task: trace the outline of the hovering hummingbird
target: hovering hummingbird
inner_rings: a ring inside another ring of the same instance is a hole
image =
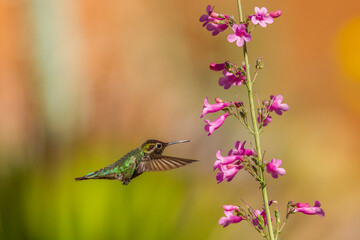
[[[113,180],[115,179],[121,181],[125,185],[129,184],[131,180],[145,172],[160,171],[165,171],[181,167],[198,160],[194,160],[181,158],[161,155],[166,147],[175,144],[189,142],[189,140],[176,141],[168,143],[152,139],[146,141],[138,148],[131,151],[114,163],[108,166],[94,172],[92,172],[82,177],[75,178],[75,180],[102,179],[109,179]]]

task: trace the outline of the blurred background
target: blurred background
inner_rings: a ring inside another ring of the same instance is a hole
[[[246,223],[235,224],[224,229],[216,223],[223,214],[222,204],[240,205],[242,198],[256,209],[262,208],[261,195],[257,183],[245,172],[240,172],[232,182],[217,184],[212,169],[216,151],[221,148],[227,153],[236,140],[254,141],[241,125],[229,118],[222,127],[208,138],[203,129],[205,124],[200,117],[204,98],[209,97],[211,104],[216,96],[226,100],[247,99],[243,88],[220,89],[217,82],[222,73],[209,71],[209,63],[230,60],[240,64],[243,50],[226,41],[227,32],[214,37],[198,22],[208,4],[216,5],[215,11],[237,16],[236,0],[215,1],[145,0],[120,1],[70,0],[0,0],[0,239],[220,239],[261,239]],[[281,158],[288,174],[276,180],[269,178],[268,189],[270,199],[279,200],[283,215],[288,200],[313,203],[319,199],[326,213],[326,218],[298,214],[291,217],[283,233],[282,239],[360,239],[360,210],[359,203],[360,165],[358,152],[360,109],[359,99],[360,87],[360,2],[351,0],[335,1],[243,1],[246,16],[252,14],[255,6],[266,6],[271,12],[281,8],[283,15],[266,28],[257,28],[248,47],[252,65],[259,56],[264,56],[265,68],[258,77],[254,88],[261,100],[281,93],[291,109],[281,117],[274,116],[272,122],[261,135],[262,149],[266,151],[266,159]],[[169,147],[165,154],[196,159],[201,162],[177,170],[158,173],[145,173],[125,187],[119,182],[102,180],[75,182],[74,178],[106,166],[136,147],[150,137],[166,141],[190,139],[190,143]],[[213,121],[219,114],[212,114],[207,117]]]

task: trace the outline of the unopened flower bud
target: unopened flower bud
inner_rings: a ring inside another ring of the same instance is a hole
[[[227,21],[219,20],[220,19],[215,19],[211,21],[215,24],[224,25],[228,24],[227,23]]]
[[[246,108],[242,108],[242,114],[243,112],[246,116],[247,112]]]
[[[258,171],[258,170],[255,166],[251,165],[253,172],[255,172],[257,175]]]
[[[214,12],[210,12],[212,13],[208,16],[215,18],[229,19],[231,18],[227,15],[216,13]]]
[[[281,222],[279,212],[278,210],[275,210],[275,217],[278,224]]]
[[[242,66],[240,68],[241,73],[244,75],[246,75],[246,67],[245,62],[242,62]],[[250,68],[250,64],[248,67]]]
[[[259,215],[257,217],[260,229],[264,229],[265,228],[265,224],[263,216]]]
[[[216,63],[211,63],[210,65],[210,69],[214,71],[221,71],[225,69],[225,63],[215,64]]]
[[[255,68],[259,70],[264,68],[264,65],[262,61],[263,57],[260,57],[260,58],[256,60],[256,63]]]
[[[240,115],[245,122],[247,122],[247,118],[245,117],[247,117],[247,113],[246,108],[242,107],[241,112],[240,110]]]
[[[217,103],[225,103],[227,102],[217,97],[215,99],[216,104]]]
[[[249,158],[253,161],[252,162],[256,164],[257,166],[258,164],[258,159],[254,157]]]
[[[243,106],[243,102],[241,101],[237,101],[239,102],[234,102],[235,107],[238,108],[242,106]]]
[[[293,207],[297,206],[296,205],[296,202],[294,201],[289,201],[287,205],[288,208]]]
[[[229,72],[233,73],[233,74],[238,72],[239,66],[238,66],[233,63],[229,61],[226,61],[225,64],[225,69]]]
[[[273,17],[271,18],[276,18],[281,16],[282,15],[282,11],[280,10],[276,10],[278,11],[271,12],[270,11],[269,16]]]

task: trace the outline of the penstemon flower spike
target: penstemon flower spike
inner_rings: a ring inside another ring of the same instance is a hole
[[[217,170],[216,179],[218,184],[232,181],[241,170],[248,172],[260,185],[264,205],[261,210],[256,210],[244,202],[247,210],[239,206],[229,205],[223,205],[225,217],[221,217],[218,223],[224,227],[243,221],[247,222],[266,239],[272,240],[279,239],[279,235],[287,222],[290,215],[300,212],[309,215],[326,216],[319,201],[315,201],[314,207],[304,203],[290,201],[287,206],[286,216],[281,225],[280,213],[277,201],[269,201],[266,186],[265,172],[269,174],[275,179],[286,174],[286,170],[281,167],[283,160],[272,158],[270,161],[266,161],[260,147],[260,135],[265,127],[273,121],[273,114],[282,116],[284,112],[289,110],[289,106],[283,102],[283,95],[271,95],[269,100],[263,100],[261,104],[258,98],[259,107],[257,111],[254,103],[253,86],[259,72],[264,68],[262,56],[256,60],[253,79],[250,74],[250,66],[248,58],[247,45],[252,39],[252,32],[258,24],[264,28],[273,23],[275,18],[282,16],[282,10],[268,12],[267,7],[254,7],[255,14],[247,16],[244,22],[241,6],[241,0],[237,0],[240,19],[238,24],[228,15],[214,12],[214,7],[207,6],[206,13],[200,17],[200,21],[214,36],[228,29],[234,31],[227,36],[228,43],[235,42],[237,46],[243,49],[244,64],[238,65],[229,61],[221,63],[211,63],[209,68],[213,71],[222,71],[223,76],[218,79],[219,86],[226,89],[242,86],[246,87],[249,106],[245,107],[242,101],[225,101],[215,97],[215,104],[210,104],[206,96],[201,117],[210,113],[225,112],[214,121],[206,120],[205,130],[209,136],[223,125],[228,117],[234,116],[254,137],[256,147],[249,149],[245,148],[246,141],[235,141],[235,148],[230,150],[227,156],[223,154],[221,149],[217,151],[213,171]],[[270,207],[273,203],[274,219],[271,215]],[[252,23],[252,31],[248,29]],[[247,120],[250,115],[250,121]]]

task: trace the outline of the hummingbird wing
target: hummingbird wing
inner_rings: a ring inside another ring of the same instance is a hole
[[[164,171],[173,169],[178,168],[197,161],[198,160],[194,160],[188,159],[175,157],[160,155],[152,155],[147,158],[143,161],[139,163],[136,169],[136,174],[140,174],[144,172],[159,171]]]

